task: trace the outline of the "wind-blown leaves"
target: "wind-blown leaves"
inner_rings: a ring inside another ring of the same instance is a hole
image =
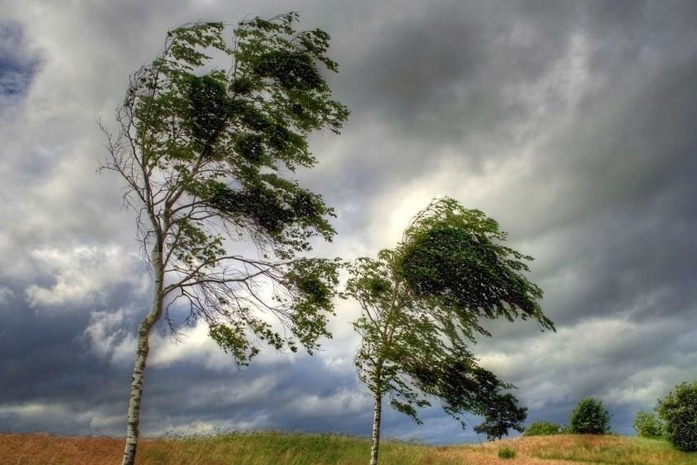
[[[163,54],[134,75],[118,119],[122,124],[121,143],[111,145],[113,157],[107,167],[122,173],[130,185],[129,202],[141,211],[141,234],[147,251],[161,240],[163,267],[172,277],[166,291],[190,302],[193,317],[202,317],[216,328],[216,341],[232,340],[240,335],[239,321],[247,322],[246,329],[268,341],[282,335],[269,336],[266,327],[247,315],[254,308],[274,313],[301,298],[304,318],[288,319],[289,326],[327,320],[320,314],[332,308],[331,299],[304,299],[308,292],[297,283],[306,283],[303,270],[316,278],[320,271],[328,273],[324,279],[334,282],[335,264],[310,269],[296,254],[310,250],[312,238],[318,236],[330,241],[335,232],[328,219],[335,215],[322,198],[286,176],[297,166],[312,167],[318,162],[308,149],[307,134],[326,128],[337,132],[348,115],[346,108],[334,100],[318,66],[337,71],[337,64],[326,56],[330,37],[321,30],[295,32],[296,13],[288,13],[269,20],[255,18],[236,25],[231,45],[225,40],[226,26],[220,22],[197,23],[170,30]],[[260,258],[241,257],[228,253],[230,240],[250,239],[261,253]],[[248,285],[253,281],[283,283],[273,305],[268,305],[257,285]],[[226,71],[209,67],[213,55],[229,57],[231,67]],[[302,341],[312,346],[314,338],[327,334],[324,329],[314,328],[303,332]],[[278,313],[284,320],[292,311]],[[230,323],[230,332],[220,329]]]
[[[544,329],[553,329],[553,323],[544,316],[538,302],[543,294],[541,289],[521,273],[529,271],[527,262],[533,259],[499,243],[507,238],[495,221],[487,217],[480,210],[467,210],[450,197],[435,201],[416,217],[405,233],[400,249],[400,269],[402,276],[417,297],[435,299],[435,304],[449,309],[466,323],[474,317],[498,318],[504,317],[511,321],[518,317],[536,319]]]
[[[417,215],[406,230],[402,240],[394,250],[381,250],[376,259],[360,258],[351,266],[345,294],[360,303],[362,314],[353,325],[362,338],[355,360],[361,379],[373,393],[375,404],[371,465],[377,464],[382,398],[389,395],[392,407],[419,422],[418,409],[431,405],[431,398],[439,398],[445,411],[459,420],[464,428],[463,414],[469,412],[486,416],[486,421],[478,429],[496,435],[509,428],[519,428],[527,410],[518,406],[513,394],[501,392],[513,387],[479,365],[469,348],[478,333],[489,335],[479,321],[483,318],[534,318],[543,328],[554,329],[552,322],[544,316],[538,303],[543,291],[523,275],[531,258],[502,245],[506,235],[499,230],[498,224],[480,211],[466,209],[453,199],[445,198],[434,201]]]

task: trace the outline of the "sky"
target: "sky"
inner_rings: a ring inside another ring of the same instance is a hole
[[[234,23],[252,16],[270,17],[291,10],[301,12],[301,28],[322,28],[332,36],[330,55],[339,63],[339,73],[328,78],[335,95],[352,113],[341,135],[319,134],[311,137],[311,149],[320,162],[316,168],[297,174],[304,185],[321,194],[337,212],[335,240],[315,247],[316,254],[352,259],[395,246],[410,218],[436,197],[449,196],[498,220],[513,248],[535,257],[529,278],[544,289],[543,312],[556,323],[557,332],[544,332],[533,322],[490,322],[491,338],[480,338],[472,348],[483,366],[517,386],[515,394],[528,409],[528,422],[544,420],[565,424],[580,398],[595,397],[610,411],[612,431],[633,435],[632,420],[638,410],[649,410],[679,382],[697,380],[697,129],[697,2],[672,0],[554,1],[442,0],[351,1],[103,0],[0,0],[0,431],[90,435],[124,435],[128,388],[135,350],[134,330],[149,305],[150,282],[136,243],[135,214],[122,205],[123,184],[114,173],[97,173],[107,154],[98,121],[110,128],[132,72],[156,57],[170,28],[201,19]],[[162,324],[154,337],[143,402],[141,433],[148,436],[260,429],[370,435],[372,408],[370,392],[360,383],[352,360],[359,343],[350,323],[360,311],[352,302],[339,302],[331,327],[333,335],[314,356],[266,351],[242,370],[207,338],[205,326],[193,326],[174,342]],[[422,412],[423,426],[390,410],[384,415],[383,436],[441,444],[486,440],[444,415],[437,404]]]

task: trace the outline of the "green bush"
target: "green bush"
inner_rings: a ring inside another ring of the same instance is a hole
[[[560,434],[564,432],[564,427],[555,423],[547,421],[538,421],[530,424],[523,432],[523,436],[544,436]]]
[[[676,448],[686,451],[697,451],[697,381],[690,383],[682,383],[678,385],[662,400],[660,400],[657,410],[662,419],[665,420],[665,432],[667,437]]]
[[[664,424],[657,414],[652,412],[638,411],[633,422],[633,427],[636,431],[638,435],[642,437],[653,438],[662,437],[664,430]]]
[[[500,447],[498,451],[498,457],[503,459],[507,459],[514,458],[516,454],[515,455],[515,450],[509,447]]]
[[[601,401],[590,398],[584,398],[579,403],[571,415],[570,424],[570,429],[572,433],[579,434],[605,434],[609,432],[610,415],[604,408]]]

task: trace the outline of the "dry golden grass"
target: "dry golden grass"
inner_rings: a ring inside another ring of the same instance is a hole
[[[74,464],[89,465],[103,465],[115,462],[123,448],[123,441],[118,439],[94,437],[73,437],[69,438],[52,436],[47,434],[1,434],[0,439],[0,462],[4,465]]]
[[[458,458],[462,461],[453,463],[472,464],[481,465],[504,464],[527,465],[570,465],[568,460],[548,458],[541,458],[535,455],[540,451],[551,444],[550,437],[535,437],[531,438],[522,438],[496,441],[479,445],[467,445],[435,448],[439,459],[434,463],[442,463],[438,460],[452,460]],[[511,459],[503,459],[498,457],[498,450],[503,447],[515,450],[515,457]],[[560,447],[570,446],[568,438],[564,437],[563,443]],[[561,436],[554,436],[554,441],[560,440]],[[595,462],[585,462],[591,464]]]
[[[587,464],[650,465],[697,465],[697,455],[678,452],[665,442],[615,436],[586,436],[560,435],[552,436],[519,438],[478,445],[436,447],[407,443],[385,442],[381,450],[381,465],[483,465],[500,464],[523,465],[568,465],[575,462]],[[367,439],[332,435],[305,435],[264,432],[260,433],[226,434],[220,436],[145,440],[140,442],[137,465],[361,465],[368,462],[369,443]],[[0,434],[0,465],[114,465],[119,464],[124,444],[122,439],[99,437],[60,437],[43,434]],[[515,457],[510,459],[498,458],[498,451],[504,447],[515,450]]]

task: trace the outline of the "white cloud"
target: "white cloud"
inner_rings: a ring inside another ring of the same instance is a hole
[[[60,405],[48,404],[36,402],[27,402],[27,403],[12,405],[6,405],[0,406],[0,416],[7,416],[11,415],[41,417],[41,416],[54,415],[63,411]]]
[[[14,296],[14,291],[11,289],[5,286],[0,286],[0,305],[5,304],[7,303],[10,298]]]
[[[135,272],[140,259],[137,255],[126,253],[118,246],[102,247],[81,245],[70,248],[46,248],[33,250],[31,255],[37,269],[44,275],[51,276],[53,282],[49,285],[33,284],[27,287],[26,293],[29,303],[33,306],[45,305],[49,306],[87,304],[103,300],[112,286],[126,283],[142,294],[147,290],[147,281],[143,275]]]
[[[605,401],[616,404],[637,404],[644,405],[646,409],[651,409],[656,406],[657,400],[663,398],[673,387],[677,383],[676,379],[680,379],[683,371],[670,366],[652,366],[632,374],[616,386],[610,387],[603,397]]]
[[[499,375],[502,379],[514,382],[519,388],[518,392],[527,402],[530,408],[540,409],[547,405],[565,401],[574,402],[583,396],[594,395],[608,402],[623,404],[634,403],[651,403],[667,392],[666,388],[678,382],[681,369],[674,367],[664,367],[660,365],[662,361],[653,348],[658,344],[665,346],[673,340],[672,334],[677,330],[679,322],[668,320],[640,323],[621,317],[602,317],[583,320],[573,325],[559,328],[557,333],[547,333],[529,338],[508,341],[494,337],[483,344],[487,349],[478,353],[482,365]]]
[[[135,327],[135,320],[137,312],[130,308],[121,308],[111,311],[96,311],[90,313],[90,319],[84,333],[94,353],[99,356],[108,360],[113,364],[120,365],[132,363],[135,357],[136,344],[135,331],[126,331],[127,327]]]
[[[208,368],[214,370],[228,370],[234,367],[234,362],[230,356],[224,353],[208,334],[208,325],[200,321],[193,327],[182,329],[178,334],[176,340],[169,336],[152,335],[152,355],[150,361],[151,366],[167,367],[182,361],[197,362],[204,364]]]

